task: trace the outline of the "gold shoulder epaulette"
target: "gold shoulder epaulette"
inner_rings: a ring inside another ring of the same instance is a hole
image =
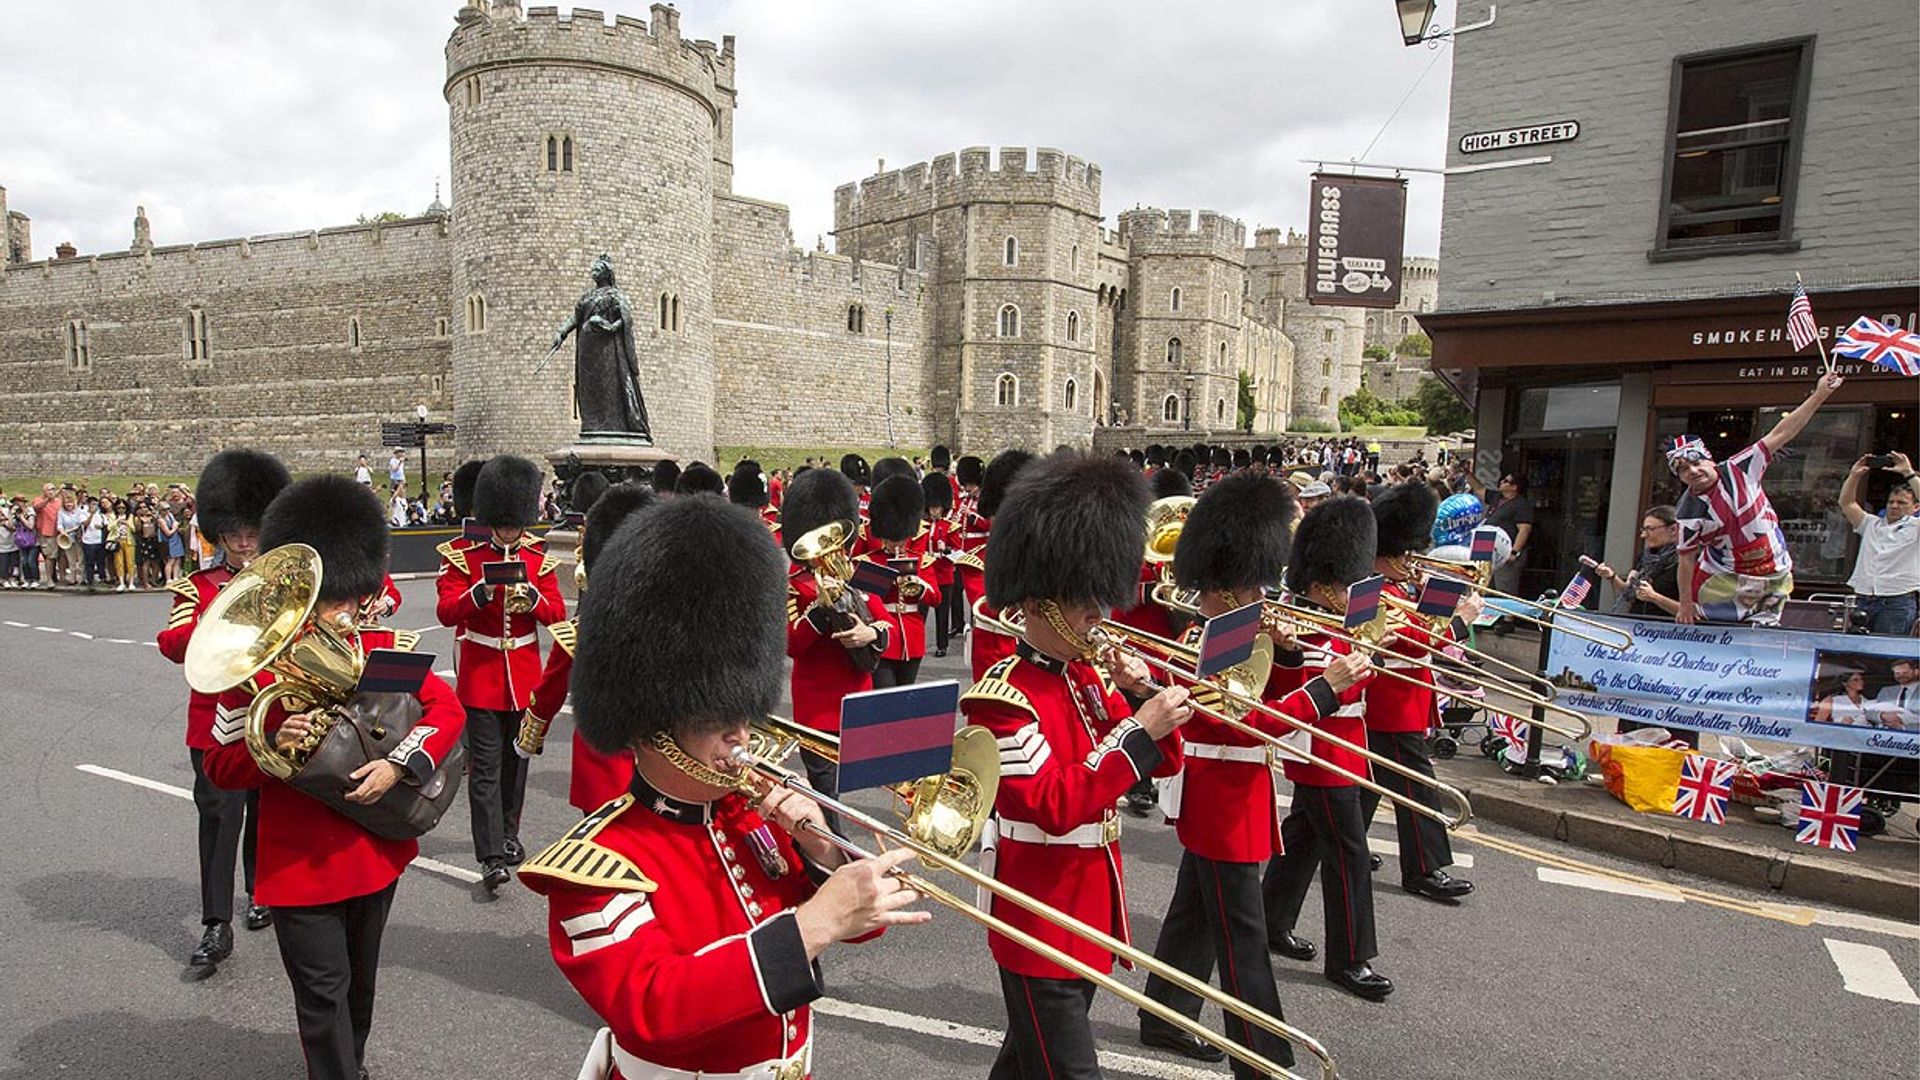
[[[555,573],[564,561],[552,551],[542,551],[542,560],[536,574],[542,576]]]
[[[199,591],[191,576],[186,576],[178,579],[168,584],[167,588],[181,598],[192,604],[197,604],[199,599]]]
[[[1018,657],[1009,657],[990,667],[984,676],[963,694],[961,702],[974,701],[993,702],[1010,706],[1038,718],[1037,712],[1027,696],[1004,678],[1013,664],[1018,662]]]
[[[469,573],[465,550],[457,546],[455,540],[449,540],[437,546],[436,551],[447,562],[462,574]]]
[[[571,618],[547,627],[557,647],[561,648],[570,656],[575,653],[577,642],[577,619]]]
[[[545,877],[578,885],[627,891],[654,892],[659,888],[631,859],[595,842],[592,838],[621,813],[633,805],[634,797],[629,793],[610,801],[586,817],[563,838],[530,858],[519,869],[519,873]]]
[[[393,648],[397,650],[411,652],[416,650],[420,640],[420,632],[408,630],[393,630],[394,642]]]
[[[976,553],[969,551],[955,554],[952,559],[955,565],[984,572],[984,563]]]

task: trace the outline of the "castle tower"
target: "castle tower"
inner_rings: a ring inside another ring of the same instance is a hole
[[[31,229],[30,219],[25,215],[9,209],[5,187],[0,187],[0,273],[9,265],[32,262]]]
[[[572,405],[572,341],[538,377],[532,370],[589,286],[588,265],[601,252],[611,255],[618,284],[630,300],[640,379],[657,445],[688,457],[713,455],[712,222],[722,116],[730,134],[734,52],[681,39],[677,10],[653,4],[650,22],[578,8],[567,18],[551,7],[521,11],[517,2],[498,0],[487,9],[466,5],[446,46],[451,142],[453,348],[451,358],[459,448],[464,455],[511,451],[537,456],[574,441],[578,428]]]
[[[1294,343],[1293,418],[1325,425],[1338,424],[1338,402],[1361,386],[1366,333],[1365,308],[1314,306],[1306,302],[1306,236],[1290,229],[1282,236],[1278,230],[1258,230],[1255,246],[1247,251],[1250,275],[1250,300],[1263,317],[1277,317],[1285,335]]]
[[[1143,208],[1119,214],[1120,234],[1129,251],[1131,280],[1126,354],[1117,360],[1120,389],[1136,418],[1152,428],[1190,428],[1193,432],[1230,430],[1236,427],[1241,346],[1241,307],[1246,277],[1244,224],[1213,212]]]
[[[1044,452],[1062,444],[1089,447],[1096,415],[1104,417],[1114,375],[1099,352],[1099,168],[1053,149],[1001,148],[997,168],[989,148],[975,147],[841,186],[835,193],[835,234],[838,254],[932,271],[933,331],[932,369],[922,382],[931,386],[934,437],[970,452],[989,453],[1011,445]]]

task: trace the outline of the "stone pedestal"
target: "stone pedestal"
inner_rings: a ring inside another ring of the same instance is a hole
[[[545,455],[556,476],[556,493],[563,507],[571,505],[571,492],[574,481],[584,472],[598,471],[614,486],[627,481],[651,484],[654,467],[662,461],[679,461],[676,454],[637,440],[585,438]],[[573,559],[578,549],[579,533],[563,523],[547,532],[545,538],[548,549],[564,558]],[[562,575],[564,592],[572,594],[572,577],[571,573]]]

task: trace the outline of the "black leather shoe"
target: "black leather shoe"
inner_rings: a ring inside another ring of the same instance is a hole
[[[1441,901],[1455,902],[1473,891],[1472,883],[1463,879],[1453,878],[1443,870],[1438,870],[1422,878],[1403,882],[1403,888],[1410,893]]]
[[[512,879],[512,873],[503,861],[498,859],[490,859],[482,864],[483,871],[481,881],[482,885],[490,892],[494,891],[506,884]]]
[[[214,923],[206,926],[199,944],[189,958],[188,968],[196,972],[205,972],[197,976],[203,978],[213,973],[219,963],[230,956],[233,948],[233,937],[231,927],[228,923]]]
[[[1382,857],[1378,854],[1370,854],[1369,859],[1369,866],[1370,872],[1378,871],[1383,864]]]
[[[1296,961],[1311,961],[1317,957],[1317,947],[1310,941],[1290,931],[1268,938],[1268,944],[1270,951]]]
[[[1154,796],[1133,794],[1129,793],[1126,797],[1124,808],[1127,813],[1137,818],[1145,818],[1157,806],[1157,800]]]
[[[518,838],[509,838],[503,842],[503,850],[506,863],[511,866],[517,866],[524,862],[526,854],[523,846]]]
[[[1201,1039],[1153,1017],[1142,1017],[1140,1021],[1140,1043],[1145,1046],[1169,1051],[1194,1060],[1211,1063],[1225,1060],[1225,1052]]]
[[[244,927],[250,931],[258,931],[271,925],[273,921],[272,908],[256,903],[249,896],[249,903],[244,918]]]
[[[1373,971],[1369,964],[1363,963],[1340,971],[1327,973],[1327,978],[1336,985],[1363,999],[1376,1002],[1383,1001],[1394,989],[1390,979]]]

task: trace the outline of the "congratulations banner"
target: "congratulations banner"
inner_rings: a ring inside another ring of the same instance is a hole
[[[1601,616],[1601,620],[1634,634],[1633,646],[1621,653],[1562,634],[1555,634],[1549,655],[1549,677],[1561,690],[1559,702],[1584,713],[1662,726],[1883,755],[1920,757],[1920,640],[1743,627],[1680,624]]]

